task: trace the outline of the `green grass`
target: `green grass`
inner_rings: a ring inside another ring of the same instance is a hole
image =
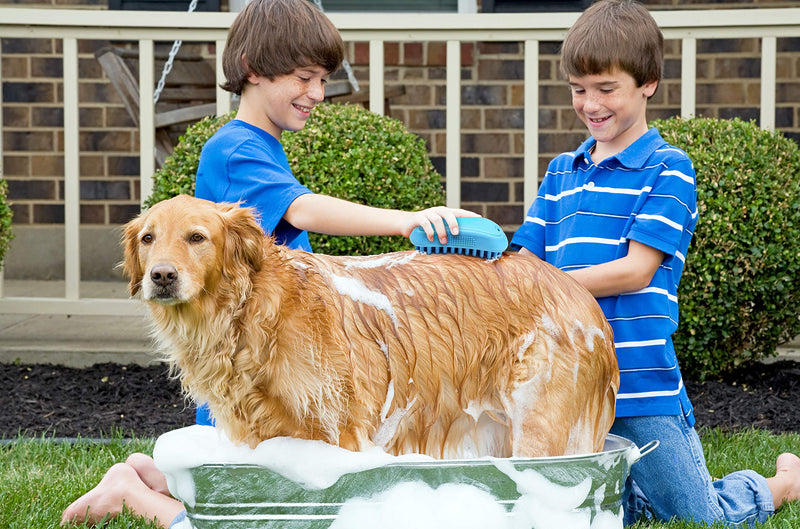
[[[134,452],[152,453],[153,439],[125,439],[119,435],[100,443],[85,440],[74,443],[60,443],[39,439],[32,440],[21,438],[12,443],[0,446],[0,529],[51,529],[58,526],[62,511],[75,499],[98,483],[107,468]],[[702,435],[709,469],[712,475],[719,477],[733,471],[749,468],[770,477],[775,473],[774,462],[778,454],[787,451],[800,452],[800,434],[774,435],[760,430],[750,430],[730,435],[717,430],[707,430]],[[800,502],[792,502],[761,527],[772,529],[800,529]],[[156,526],[125,513],[108,524],[107,528],[152,529]],[[705,526],[681,522],[664,523],[639,523],[635,528],[693,529]]]
[[[118,435],[101,443],[88,440],[80,440],[74,443],[62,443],[37,439],[18,438],[14,443],[0,446],[0,529],[50,529],[58,527],[63,510],[78,497],[95,486],[110,466],[125,459],[130,453],[138,452],[152,453],[153,439],[130,440]],[[105,526],[110,529],[132,528],[141,529],[153,529],[157,526],[132,516],[127,512]]]

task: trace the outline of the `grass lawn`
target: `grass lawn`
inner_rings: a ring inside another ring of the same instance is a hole
[[[51,529],[58,526],[63,509],[81,494],[93,487],[112,464],[122,461],[132,452],[152,453],[153,439],[126,440],[120,436],[103,443],[85,442],[69,443],[37,442],[21,439],[16,442],[0,446],[0,529]],[[722,476],[732,471],[749,468],[769,477],[775,473],[774,461],[778,454],[785,451],[800,452],[800,434],[773,435],[762,431],[754,430],[733,434],[726,434],[716,430],[707,430],[702,436],[710,471],[713,476]],[[800,502],[794,502],[784,508],[762,527],[780,529],[800,529]],[[110,529],[123,528],[151,529],[156,526],[124,514],[105,526]],[[688,523],[675,522],[664,524],[638,524],[635,528],[693,529],[705,526]]]

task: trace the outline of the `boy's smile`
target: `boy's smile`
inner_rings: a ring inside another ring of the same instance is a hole
[[[634,78],[626,72],[616,68],[601,74],[592,74],[579,77],[569,76],[573,108],[597,142],[592,159],[598,162],[623,150],[647,131],[646,110],[647,99],[655,93],[658,83],[653,82],[637,87]]]
[[[310,114],[310,113],[313,108],[313,107],[298,105],[300,104],[293,104],[294,107],[298,109],[301,113],[306,114]]]

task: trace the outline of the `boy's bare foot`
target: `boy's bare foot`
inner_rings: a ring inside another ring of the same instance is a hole
[[[63,513],[61,524],[89,522],[93,526],[119,514],[125,506],[135,514],[154,521],[165,529],[170,523],[183,509],[183,504],[166,493],[166,479],[152,464],[152,459],[147,456],[133,457],[130,462],[114,464],[106,473],[98,485],[71,504]]]
[[[119,463],[112,466],[98,484],[91,490],[79,498],[64,510],[61,521],[62,525],[68,522],[81,523],[85,521],[93,525],[99,523],[105,518],[113,517],[119,514],[123,507],[125,490],[134,482],[141,482],[135,470],[130,465]]]
[[[800,499],[800,457],[791,453],[783,453],[776,459],[776,476],[767,480],[773,495],[773,502],[776,510],[786,502]]]

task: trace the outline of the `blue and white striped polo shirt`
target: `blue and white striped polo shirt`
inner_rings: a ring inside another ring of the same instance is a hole
[[[621,376],[616,413],[618,417],[653,415],[684,415],[693,423],[692,408],[683,384],[671,337],[678,324],[677,288],[697,219],[695,175],[691,161],[685,152],[666,143],[656,129],[651,129],[626,149],[596,165],[591,160],[589,152],[596,142],[591,137],[574,152],[561,154],[551,162],[537,197],[524,222],[512,239],[512,248],[524,247],[564,271],[579,269],[625,257],[630,239],[665,252],[666,256],[649,285],[643,290],[597,299],[612,327]]]

